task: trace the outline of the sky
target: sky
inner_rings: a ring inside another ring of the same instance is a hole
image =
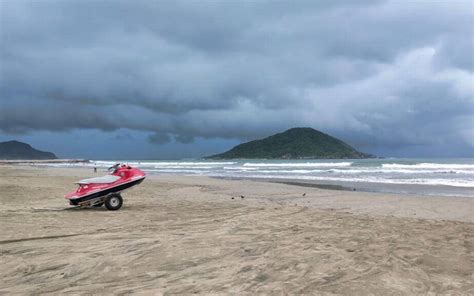
[[[102,159],[154,159],[195,158],[224,151],[239,143],[264,137],[294,127],[311,127],[340,138],[361,151],[387,157],[474,157],[474,1],[259,1],[156,1],[44,0],[38,1],[0,0],[0,141],[16,139],[27,142],[37,148],[54,152],[60,157]]]

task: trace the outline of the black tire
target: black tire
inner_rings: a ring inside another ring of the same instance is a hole
[[[115,193],[108,196],[105,201],[105,205],[107,209],[113,211],[118,210],[122,207],[123,203],[123,200],[120,194]]]
[[[94,204],[93,207],[102,207],[104,204],[104,202],[99,202],[101,203]]]

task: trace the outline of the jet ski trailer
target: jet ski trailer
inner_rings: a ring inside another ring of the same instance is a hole
[[[103,204],[109,210],[117,210],[121,208],[123,203],[121,192],[141,183],[146,177],[145,173],[139,169],[122,163],[118,163],[108,169],[109,174],[101,177],[81,180],[75,183],[80,186],[76,190],[66,195],[65,198],[69,200],[70,205],[76,206],[87,207],[93,206],[96,207],[101,207]]]

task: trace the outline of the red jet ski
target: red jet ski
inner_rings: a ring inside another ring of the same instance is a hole
[[[120,192],[139,184],[144,180],[146,176],[144,172],[138,169],[125,164],[118,163],[108,169],[110,174],[101,177],[86,179],[76,182],[79,186],[77,190],[70,193],[65,196],[69,201],[71,205],[87,207],[88,206],[100,207],[105,204],[106,208],[109,210],[117,210],[121,208],[123,201]]]

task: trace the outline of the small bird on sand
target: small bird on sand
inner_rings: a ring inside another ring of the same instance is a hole
[[[242,200],[243,199],[246,198],[242,195],[240,196]]]
[[[234,197],[231,197],[231,199],[234,199]]]
[[[303,193],[302,195],[303,197],[306,196],[306,193]]]

